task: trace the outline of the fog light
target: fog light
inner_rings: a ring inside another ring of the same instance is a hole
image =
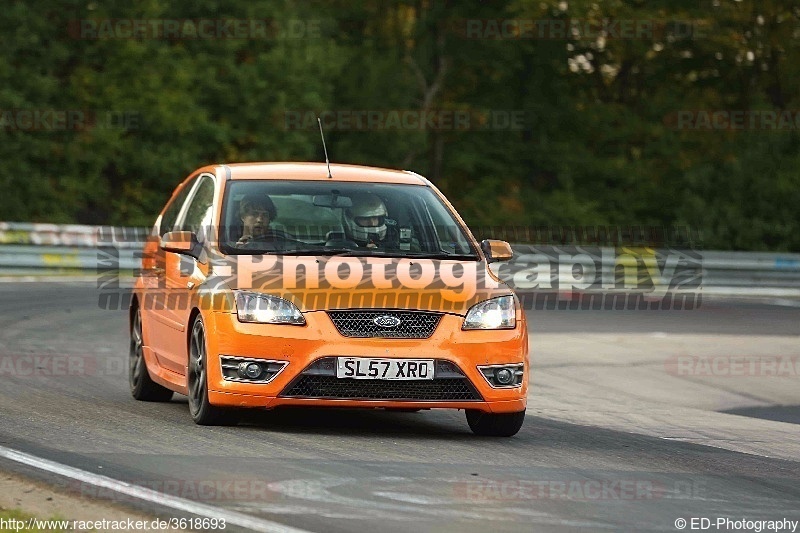
[[[519,387],[523,385],[524,377],[524,363],[508,363],[506,364],[501,364],[478,366],[479,370],[489,385],[494,388],[504,388]]]
[[[514,373],[511,369],[507,368],[500,368],[494,371],[495,378],[499,384],[504,385],[508,385],[512,383],[514,379]]]
[[[239,376],[243,378],[256,379],[260,376],[262,372],[262,368],[260,364],[253,362],[243,362],[238,365],[238,372]]]

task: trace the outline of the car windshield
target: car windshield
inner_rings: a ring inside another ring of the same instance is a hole
[[[229,254],[344,255],[359,256],[428,257],[478,260],[478,255],[464,231],[450,211],[429,187],[416,185],[277,180],[236,180],[228,183],[224,197],[220,240],[222,251]]]

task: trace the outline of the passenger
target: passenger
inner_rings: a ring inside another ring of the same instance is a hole
[[[236,245],[242,247],[254,241],[260,241],[271,240],[275,237],[269,227],[270,223],[276,218],[277,214],[275,206],[271,199],[268,195],[252,194],[244,197],[241,201],[239,207],[239,215],[242,222],[243,229],[241,238],[237,241]]]

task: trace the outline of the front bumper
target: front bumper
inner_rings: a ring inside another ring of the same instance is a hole
[[[240,323],[234,313],[214,312],[207,315],[209,401],[214,405],[231,407],[272,408],[285,405],[389,408],[433,408],[476,409],[497,413],[525,410],[529,375],[527,330],[523,314],[519,313],[516,328],[511,330],[461,331],[462,316],[445,313],[432,336],[426,339],[388,339],[343,337],[325,311],[305,312],[306,326],[296,326]],[[452,394],[455,381],[439,382],[449,393],[444,395],[433,383],[368,380],[338,380],[333,376],[314,376],[302,386],[308,370],[315,364],[338,356],[431,359],[452,364],[462,376],[448,375],[453,381],[461,378],[460,391],[471,390],[475,394]],[[267,383],[250,383],[223,379],[219,355],[288,362],[282,371]],[[490,386],[480,372],[477,366],[522,362],[525,373],[520,387],[501,389]],[[381,391],[383,386],[388,393],[382,398]]]

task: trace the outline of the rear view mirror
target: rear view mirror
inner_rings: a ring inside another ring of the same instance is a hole
[[[339,208],[347,208],[352,207],[352,199],[348,196],[341,196],[334,194],[330,194],[326,195],[315,195],[313,198],[313,205],[318,207]]]
[[[202,251],[202,246],[199,242],[196,235],[192,232],[186,231],[173,231],[165,234],[161,237],[160,244],[160,248],[165,251],[186,255],[199,259]]]
[[[509,261],[513,256],[513,252],[509,243],[499,240],[488,239],[481,242],[481,248],[485,255],[489,263],[500,261]]]

